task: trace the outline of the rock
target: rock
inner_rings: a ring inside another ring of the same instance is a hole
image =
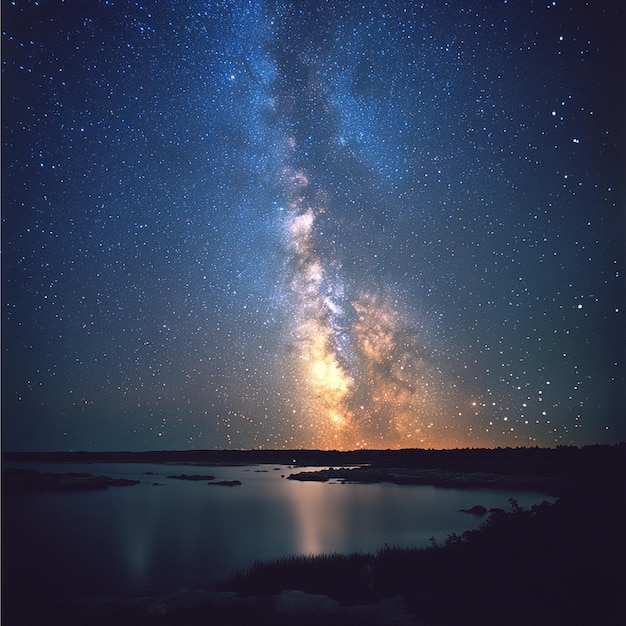
[[[102,476],[100,478],[106,480],[107,486],[133,486],[140,483],[140,481],[131,479],[119,478],[114,479]]]
[[[432,485],[441,487],[458,488],[478,487],[483,488],[511,488],[523,490],[544,491],[554,484],[554,480],[539,476],[520,476],[479,472],[421,468],[404,468],[359,466],[357,467],[331,468],[313,471],[304,471],[291,474],[287,477],[292,480],[325,482],[331,479],[343,481],[347,483],[373,483],[388,482],[404,485]]]
[[[274,597],[273,602],[274,609],[279,613],[286,616],[291,617],[307,616],[308,617],[318,617],[327,616],[338,613],[341,608],[340,604],[326,595],[316,594],[311,594],[296,590],[286,590]]]
[[[88,473],[78,472],[59,473],[47,472],[39,472],[28,469],[15,468],[6,470],[2,474],[2,485],[4,493],[30,493],[54,491],[63,492],[72,492],[94,490],[105,490],[110,487],[121,486],[132,486],[140,483],[140,481],[121,478],[112,478],[105,476],[96,476]]]
[[[305,593],[297,590],[288,590],[282,592],[273,598],[272,605],[275,612],[280,616],[290,618],[289,623],[296,623],[301,620],[308,624],[313,623],[323,623],[327,620],[329,624],[360,624],[364,626],[416,626],[414,618],[407,609],[404,600],[400,597],[383,599],[374,604],[350,606],[345,606],[326,595]]]
[[[225,480],[223,481],[209,482],[208,485],[222,486],[226,486],[230,487],[234,486],[238,486],[242,484],[241,481],[237,480]]]
[[[476,505],[469,509],[461,509],[461,512],[464,512],[478,516],[482,516],[488,513],[487,509],[484,506],[480,505]]]
[[[407,609],[406,604],[403,598],[399,596],[392,598],[385,598],[374,604],[346,607],[345,611],[348,623],[357,623],[363,626],[417,626],[414,616]]]
[[[172,475],[168,476],[168,478],[180,480],[197,481],[214,480],[216,476],[210,475],[194,475],[181,474],[177,475]]]

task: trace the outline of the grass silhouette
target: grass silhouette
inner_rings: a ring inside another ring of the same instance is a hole
[[[510,511],[493,513],[479,529],[448,537],[443,544],[417,549],[387,547],[376,554],[333,555],[292,557],[269,563],[256,563],[246,570],[235,574],[221,587],[246,595],[273,595],[284,589],[297,589],[310,593],[323,594],[345,604],[362,604],[401,595],[412,613],[423,623],[444,626],[455,624],[510,625],[622,624],[626,611],[624,591],[626,587],[626,511],[623,476],[612,476],[598,484],[581,485],[553,504],[543,503],[525,511],[512,499]]]

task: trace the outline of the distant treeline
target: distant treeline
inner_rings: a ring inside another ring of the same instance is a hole
[[[442,450],[421,449],[333,451],[307,450],[172,450],[139,452],[125,451],[95,452],[85,451],[63,452],[3,452],[3,460],[25,462],[108,463],[113,462],[171,463],[207,465],[228,465],[269,464],[301,466],[342,466],[368,464],[379,467],[403,467],[471,472],[549,476],[578,475],[594,470],[601,471],[626,471],[626,442],[614,445],[592,445],[579,448],[574,446],[482,449],[471,448]]]

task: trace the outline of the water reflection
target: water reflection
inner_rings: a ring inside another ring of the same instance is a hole
[[[339,550],[339,546],[346,544],[349,526],[345,517],[340,514],[337,505],[337,492],[328,485],[321,483],[295,483],[286,481],[283,485],[290,491],[292,496],[288,501],[292,509],[293,517],[294,552],[304,554],[320,554]]]
[[[480,490],[465,491],[418,486],[336,484],[291,481],[281,477],[288,469],[225,467],[209,468],[218,480],[241,480],[240,487],[209,487],[203,482],[172,480],[169,475],[189,472],[188,466],[101,464],[82,466],[43,466],[42,471],[81,471],[143,480],[141,485],[98,492],[39,494],[15,498],[3,510],[3,557],[5,572],[14,574],[14,587],[23,588],[42,585],[80,595],[123,595],[146,591],[165,592],[184,587],[206,587],[228,576],[236,568],[246,567],[256,560],[268,560],[295,554],[347,553],[376,551],[386,544],[400,546],[427,545],[431,535],[442,541],[451,532],[460,533],[479,524],[481,520],[458,510],[479,504],[506,508],[508,497],[515,497],[523,507],[545,499],[537,494]]]

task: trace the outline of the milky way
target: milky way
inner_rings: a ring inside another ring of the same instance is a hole
[[[290,200],[285,228],[285,237],[288,256],[286,280],[292,314],[290,357],[295,361],[293,385],[298,391],[300,411],[304,417],[308,440],[317,446],[351,449],[376,445],[398,446],[410,444],[413,437],[423,445],[422,425],[438,419],[437,407],[427,401],[433,396],[432,377],[420,356],[421,348],[411,335],[411,330],[392,307],[378,295],[365,291],[346,294],[339,267],[329,271],[314,246],[316,210],[305,202],[308,177],[300,170],[287,173]]]
[[[61,2],[15,2],[3,4],[3,327],[2,424],[4,449],[306,448],[522,446],[615,442],[626,438],[624,379],[624,94],[624,10],[619,2],[268,2],[225,1],[215,2],[92,2],[77,7]]]

